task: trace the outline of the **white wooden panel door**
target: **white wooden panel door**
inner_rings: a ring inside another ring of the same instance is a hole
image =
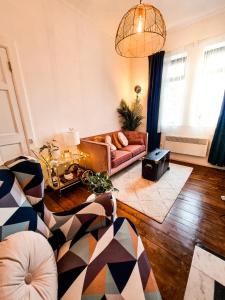
[[[7,52],[5,48],[0,47],[0,156],[3,161],[10,159],[23,153],[23,154],[27,153],[28,148],[27,147],[24,131],[20,113],[17,100],[10,66],[8,57]]]

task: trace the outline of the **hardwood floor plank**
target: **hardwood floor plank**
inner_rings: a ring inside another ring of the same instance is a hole
[[[204,209],[204,207],[199,207],[195,206],[190,203],[182,203],[178,201],[176,201],[176,202],[173,207],[174,207],[174,209],[182,210],[187,213],[190,214],[197,216],[199,217],[197,218],[201,218],[209,220],[210,222],[211,223],[223,226],[225,231],[225,225],[224,220],[219,216],[222,216],[224,211],[219,212],[211,211]]]
[[[213,213],[224,214],[225,212],[225,204],[220,198],[219,202],[218,199],[215,204],[212,200],[208,199],[204,201],[202,200],[204,199],[194,199],[180,194],[177,199],[178,204],[179,203],[182,202],[190,204],[190,205],[198,207],[202,209],[207,210]]]
[[[211,195],[207,195],[196,192],[190,191],[191,190],[186,190],[185,187],[184,187],[179,196],[186,197],[184,198],[189,198],[195,200],[199,200],[199,201],[204,203],[208,203],[212,205],[217,206],[221,208],[224,208],[225,206],[225,202],[222,201],[220,196],[224,193],[221,190],[221,195],[217,196],[218,197],[214,197]]]

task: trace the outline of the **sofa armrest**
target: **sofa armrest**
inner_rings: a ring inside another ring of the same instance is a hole
[[[107,172],[109,175],[111,168],[111,154],[110,147],[108,144],[104,143],[86,140],[81,140],[79,147],[80,150],[90,155],[89,156],[89,157],[85,159],[86,160],[80,162],[80,165],[84,167],[85,168],[93,170],[95,172]]]
[[[142,137],[144,141],[145,147],[146,145],[146,151],[148,147],[148,133],[146,132],[139,132],[140,136],[142,136]]]
[[[48,210],[46,206],[44,209],[44,220],[53,234],[54,237],[52,239],[56,244],[56,240],[58,247],[63,244],[67,241],[73,239],[77,239],[77,240],[85,234],[94,230],[100,228],[107,226],[113,223],[114,215],[114,204],[113,199],[111,193],[106,193],[99,196],[92,202],[86,202],[68,211],[54,213]],[[56,246],[52,247],[56,249]]]

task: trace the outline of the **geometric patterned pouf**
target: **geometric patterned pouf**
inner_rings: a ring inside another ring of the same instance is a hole
[[[118,299],[137,300],[152,299],[157,300],[161,298],[154,276],[153,272],[148,263],[148,259],[141,240],[133,223],[124,218],[117,218],[115,222],[110,226],[93,231],[85,235],[78,240],[72,240],[64,244],[59,251],[57,264],[59,276],[59,299],[68,299],[73,295],[82,295],[81,299],[85,300],[92,299]]]

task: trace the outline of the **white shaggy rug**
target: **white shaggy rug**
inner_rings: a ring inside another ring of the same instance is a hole
[[[116,196],[118,200],[143,213],[160,223],[162,223],[172,206],[191,173],[193,168],[188,167],[176,164],[170,163],[170,168],[156,183],[142,178],[142,165],[140,161],[116,174],[111,178],[114,186],[119,189],[119,191]]]

